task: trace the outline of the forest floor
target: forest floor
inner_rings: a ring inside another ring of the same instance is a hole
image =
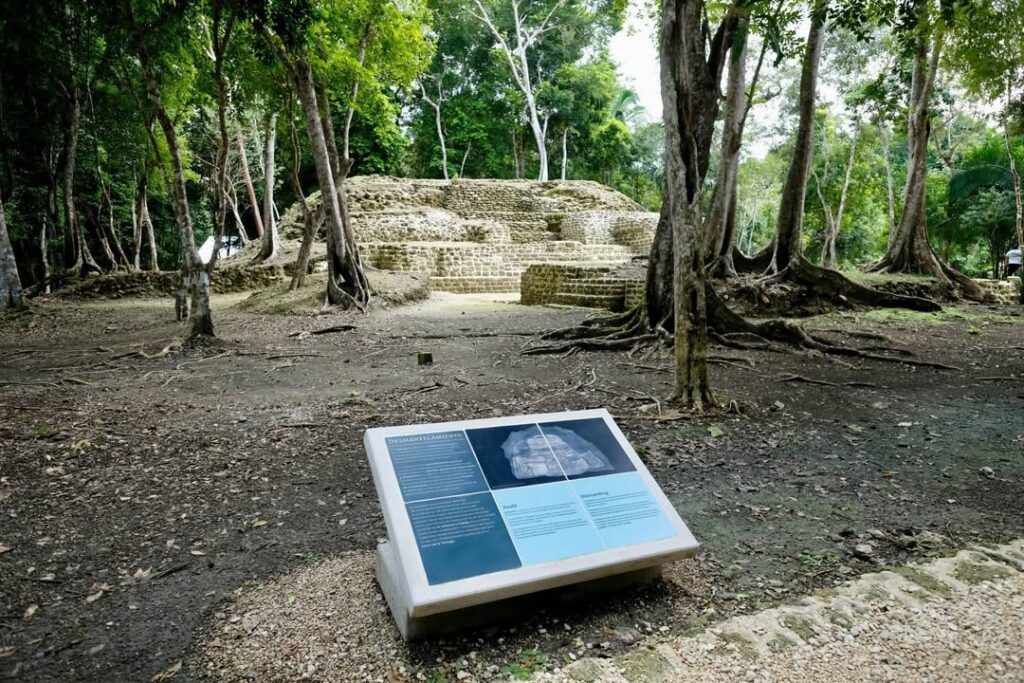
[[[892,564],[950,552],[973,542],[1002,542],[1024,536],[1024,323],[1020,307],[957,306],[934,315],[891,311],[833,314],[804,321],[813,328],[880,332],[921,358],[957,367],[950,370],[816,355],[717,350],[711,378],[722,401],[736,400],[742,414],[683,415],[664,404],[670,390],[669,355],[630,358],[622,353],[583,353],[567,358],[518,355],[534,333],[579,322],[585,311],[516,305],[510,297],[441,295],[415,305],[348,318],[256,314],[237,306],[243,295],[215,297],[218,343],[201,351],[162,350],[181,336],[168,299],[43,303],[28,314],[0,318],[0,677],[22,681],[280,680],[298,677],[302,645],[267,641],[280,665],[231,664],[216,649],[245,636],[246,620],[235,606],[261,592],[292,591],[316,568],[353,578],[353,595],[371,595],[371,552],[385,532],[361,439],[366,427],[607,406],[702,545],[699,557],[671,566],[661,581],[584,606],[543,609],[530,619],[440,641],[403,646],[375,594],[363,605],[375,613],[367,627],[357,611],[327,614],[338,625],[332,644],[350,670],[334,680],[455,679],[459,670],[478,678],[524,676],[587,652],[620,653],[657,634],[683,634],[740,613],[762,609]],[[305,333],[348,322],[357,330],[319,335]],[[416,366],[417,351],[433,352],[434,365]]]

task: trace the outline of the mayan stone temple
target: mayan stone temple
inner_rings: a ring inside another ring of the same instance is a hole
[[[522,303],[589,306],[619,310],[642,295],[642,267],[630,261],[648,255],[659,216],[600,183],[585,181],[475,180],[412,180],[377,176],[356,177],[345,183],[353,222],[365,264],[376,268],[429,274],[433,291],[464,292],[521,292]]]

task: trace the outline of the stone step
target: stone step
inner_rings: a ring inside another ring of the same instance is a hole
[[[608,295],[613,296],[624,296],[625,290],[624,284],[613,280],[609,281],[598,281],[586,282],[571,280],[563,283],[559,290],[556,294]]]
[[[624,304],[624,297],[622,293],[615,295],[605,295],[575,294],[563,292],[559,292],[553,298],[552,303],[560,305],[583,307],[609,310],[615,312],[622,311]]]
[[[431,278],[431,285],[433,290],[457,293],[513,293],[520,291],[520,279],[517,275],[512,277],[498,276],[465,276],[443,277],[436,276]]]

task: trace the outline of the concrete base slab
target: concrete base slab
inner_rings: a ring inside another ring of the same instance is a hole
[[[407,641],[431,637],[537,613],[538,605],[555,606],[583,602],[611,592],[651,581],[661,576],[661,566],[629,571],[580,583],[422,617],[410,617],[410,601],[401,588],[400,565],[389,542],[378,544],[376,570],[377,580],[403,638]]]

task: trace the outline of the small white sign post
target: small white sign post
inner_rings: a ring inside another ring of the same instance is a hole
[[[378,547],[377,577],[404,639],[411,639],[459,628],[500,616],[514,597],[576,583],[586,590],[607,590],[610,586],[652,577],[663,563],[696,553],[697,542],[605,409],[369,429],[364,440],[388,532],[388,540]]]

